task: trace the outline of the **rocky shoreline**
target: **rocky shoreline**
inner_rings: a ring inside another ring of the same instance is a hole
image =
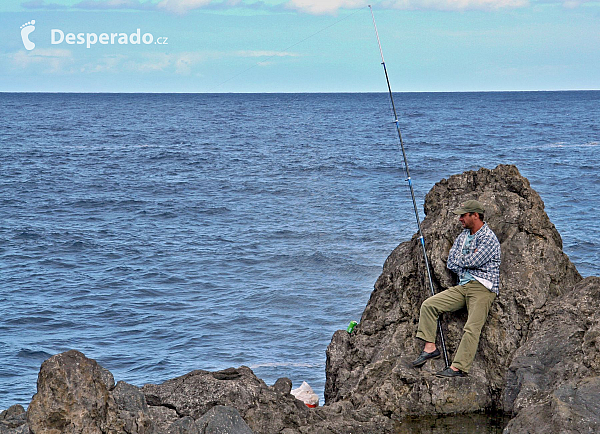
[[[414,337],[420,305],[428,293],[424,279],[424,265],[417,237],[398,246],[388,257],[358,326],[351,334],[341,330],[335,333],[327,350],[325,406],[311,409],[291,395],[291,380],[283,378],[269,387],[246,366],[215,372],[195,371],[163,383],[137,387],[120,381],[116,384],[111,373],[75,349],[52,357],[41,365],[36,392],[27,410],[15,405],[0,414],[0,433],[260,433],[388,433],[407,432],[407,417],[423,418],[454,414],[502,413],[512,417],[503,433],[600,433],[600,281],[599,277],[582,278],[562,250],[562,239],[544,211],[543,201],[514,166],[501,165],[496,168],[466,172],[438,182],[426,196],[423,226],[436,291],[452,285],[454,278],[444,264],[452,242],[462,228],[448,211],[467,199],[477,198],[487,206],[485,219],[497,235],[502,247],[501,290],[484,328],[473,369],[467,378],[441,379],[432,375],[443,366],[442,360],[427,364],[421,369],[414,369],[408,364],[421,349]],[[456,350],[466,318],[466,311],[444,315],[443,325],[450,356]]]

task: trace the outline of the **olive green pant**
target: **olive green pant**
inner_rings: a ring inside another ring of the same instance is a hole
[[[436,338],[438,315],[444,312],[454,312],[466,306],[468,311],[468,318],[464,328],[464,333],[454,358],[452,366],[464,372],[469,372],[471,368],[479,342],[481,330],[487,318],[490,307],[495,298],[496,294],[490,291],[479,282],[475,280],[462,285],[452,287],[425,300],[421,306],[417,337],[427,342],[435,342]]]

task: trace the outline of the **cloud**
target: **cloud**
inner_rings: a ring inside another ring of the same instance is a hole
[[[157,8],[170,12],[181,15],[185,14],[190,11],[196,9],[201,8],[210,4],[212,0],[163,0],[158,3]]]
[[[541,1],[541,3],[552,3],[557,2],[562,4],[565,8],[569,9],[573,9],[577,8],[583,4],[590,2],[594,0],[554,0],[556,1],[548,0],[544,0],[546,1]]]
[[[275,12],[283,12],[293,10],[316,15],[323,14],[333,14],[343,9],[355,9],[365,7],[369,4],[371,0],[278,0],[272,1],[254,0],[83,0],[71,5],[64,4],[59,0],[52,2],[45,0],[27,0],[20,5],[27,9],[59,10],[64,9],[104,10],[150,10],[161,11],[181,15],[197,9],[208,9],[218,11],[225,11],[235,9],[260,10]],[[381,10],[391,9],[418,10],[458,11],[473,10],[492,10],[527,7],[531,4],[556,4],[570,9],[579,7],[586,3],[594,3],[598,0],[383,0],[375,6]]]
[[[137,72],[146,73],[173,70],[176,74],[185,75],[191,74],[194,66],[199,63],[207,59],[207,54],[198,52],[181,52],[183,53],[168,54],[164,53],[148,54],[143,56],[144,60],[140,61],[131,59],[123,63],[124,67],[129,70]]]
[[[575,8],[585,3],[591,2],[594,0],[383,0],[375,6],[380,10],[393,9],[417,10],[461,11],[472,10],[493,10],[528,7],[531,3],[551,4],[549,3],[561,4],[567,8]],[[288,0],[285,4],[286,8],[312,14],[331,14],[336,12],[341,9],[354,9],[365,7],[371,2],[367,0]]]
[[[155,10],[157,5],[148,0],[144,2],[140,0],[84,0],[73,5],[73,8],[81,9],[96,10],[126,9],[133,10]]]
[[[70,50],[62,49],[48,49],[38,48],[32,51],[19,51],[8,56],[14,66],[21,69],[25,69],[35,65],[40,65],[46,68],[44,72],[55,73],[64,71],[65,66],[73,62],[72,52]]]
[[[386,8],[412,10],[430,10],[453,11],[478,10],[493,10],[505,8],[517,8],[524,7],[529,5],[529,0],[389,0],[382,2],[381,7]]]
[[[156,53],[154,54],[148,54],[143,56],[146,60],[141,61],[133,60],[129,60],[126,64],[127,69],[133,70],[137,72],[141,72],[143,73],[148,72],[163,71],[173,64],[173,55],[162,53]]]
[[[125,59],[128,57],[124,55],[105,55],[100,58],[97,62],[93,63],[89,63],[82,66],[80,70],[81,72],[92,73],[105,73],[120,72],[120,67]]]
[[[51,10],[66,9],[69,7],[61,4],[53,3],[48,3],[44,0],[32,0],[21,3],[21,7],[28,9],[40,9]]]
[[[261,51],[256,50],[252,51],[239,51],[235,53],[241,57],[297,57],[300,55],[296,53],[281,51]]]
[[[45,73],[122,73],[127,71],[131,73],[143,73],[166,72],[181,75],[189,75],[193,73],[195,66],[208,60],[233,54],[227,54],[215,52],[184,52],[168,54],[164,53],[145,53],[133,56],[122,54],[107,54],[86,62],[78,62],[71,51],[66,49],[51,49],[37,48],[31,51],[20,50],[14,53],[5,55],[9,60],[9,64],[18,69],[24,69],[33,67],[37,65]]]
[[[361,0],[291,0],[286,3],[287,8],[309,13],[312,14],[331,14],[336,12],[340,9],[353,9],[365,7],[369,4],[369,1]]]
[[[67,5],[59,3],[49,3],[45,0],[31,0],[22,3],[21,6],[27,9],[48,10],[71,9],[96,10],[157,10],[157,5],[151,0],[144,1],[140,0],[84,0],[71,5]]]
[[[259,66],[263,67],[268,66],[275,64],[276,63],[270,60],[276,57],[297,57],[301,54],[284,51],[269,51],[254,50],[250,51],[238,51],[232,54],[235,56],[242,57],[249,57],[253,58],[256,57],[265,59],[263,60],[259,60],[256,64],[251,67]]]
[[[200,53],[189,52],[187,53],[181,53],[177,55],[174,61],[175,69],[175,73],[183,75],[187,75],[191,74],[192,68],[195,64],[199,63],[205,59],[205,56]]]
[[[45,49],[38,48],[27,53],[23,50],[7,55],[13,67],[23,69],[38,65],[45,68],[44,73],[84,73],[89,74],[104,73],[108,74],[128,72],[137,74],[144,73],[166,72],[181,75],[189,75],[194,72],[194,66],[202,62],[223,55],[219,53],[185,52],[171,54],[161,53],[147,53],[136,56],[117,54],[104,55],[100,57],[78,65],[70,50],[60,49]]]

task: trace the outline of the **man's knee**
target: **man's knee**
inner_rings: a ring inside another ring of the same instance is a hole
[[[481,317],[477,318],[469,318],[465,324],[463,328],[463,333],[471,335],[478,338],[481,333],[482,329],[485,325],[486,319],[485,317]]]

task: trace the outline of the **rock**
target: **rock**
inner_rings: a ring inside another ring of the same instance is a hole
[[[285,432],[290,434],[310,433],[352,432],[356,433],[393,432],[394,422],[367,409],[358,412],[350,405],[342,403],[326,408],[309,409],[305,404],[290,394],[291,382],[287,379],[280,379],[270,388],[248,368],[243,366],[237,369],[228,369],[226,373],[221,372],[195,371],[159,385],[146,385],[142,388],[151,409],[160,406],[173,408],[180,417],[189,417],[197,421],[196,426],[202,429],[197,423],[216,406],[232,407],[237,410],[251,431],[257,434],[265,434]],[[174,432],[197,432],[185,422],[180,420],[168,429]]]
[[[168,434],[200,434],[198,427],[195,420],[188,416],[179,419],[173,423],[171,425],[166,432]]]
[[[270,388],[247,367],[233,368],[218,372],[196,371],[158,385],[146,385],[142,389],[121,381],[109,391],[108,384],[114,385],[111,373],[81,353],[73,350],[52,357],[43,363],[38,379],[38,391],[31,402],[27,415],[29,425],[25,423],[25,413],[22,407],[16,406],[2,413],[1,434],[29,433],[29,426],[34,433],[57,433],[200,434],[227,432],[247,433],[312,433],[353,432],[357,433],[390,432],[391,420],[367,410],[355,411],[350,405],[339,403],[328,408],[310,409],[290,394],[291,383],[290,379],[280,379]]]
[[[91,434],[95,433],[124,432],[123,423],[117,418],[117,405],[109,390],[115,384],[112,375],[93,360],[87,358],[80,352],[72,350],[52,357],[43,363],[38,377],[37,392],[30,403],[27,413],[27,419],[30,429],[37,434],[79,433],[83,432]]]
[[[455,284],[455,278],[446,267],[447,255],[454,240],[462,229],[456,217],[449,212],[465,200],[477,198],[486,205],[485,219],[498,237],[502,250],[501,281],[500,295],[495,301],[483,331],[473,369],[467,378],[439,379],[432,375],[445,366],[443,360],[428,362],[423,369],[413,369],[409,364],[422,349],[422,343],[415,339],[420,304],[429,294],[420,243],[416,235],[410,241],[400,244],[388,258],[359,324],[351,335],[343,331],[336,332],[327,350],[325,404],[348,400],[356,410],[372,407],[375,412],[396,419],[409,415],[430,415],[504,409],[505,375],[516,351],[527,336],[536,311],[580,281],[581,277],[562,249],[560,236],[544,211],[544,203],[514,166],[501,165],[492,170],[484,169],[453,176],[436,184],[425,198],[425,217],[422,227],[432,269],[432,279],[437,292]],[[466,318],[466,310],[443,315],[443,326],[450,360],[458,345]]]
[[[272,387],[272,388],[276,393],[285,394],[290,394],[292,389],[292,382],[290,379],[286,378],[279,378],[276,382]]]
[[[572,291],[550,302],[536,314],[526,341],[516,352],[507,375],[507,386],[504,392],[505,408],[517,415],[506,428],[505,433],[519,433],[523,432],[538,433],[600,433],[600,341],[600,277],[590,277],[577,284]]]
[[[430,434],[453,433],[467,434],[500,433],[508,422],[509,418],[501,414],[470,413],[466,414],[443,416],[428,416],[415,418],[409,417],[402,420],[395,434]]]
[[[313,415],[313,419],[309,425],[301,426],[298,430],[293,432],[304,434],[323,434],[340,433],[369,434],[376,433],[380,434],[397,432],[397,422],[394,421],[374,411],[370,408],[364,408],[357,410],[348,402],[336,402],[329,406],[310,409]]]
[[[147,403],[144,395],[139,388],[122,381],[119,381],[112,392],[116,404],[118,409],[118,418],[123,421],[125,432],[132,434],[148,434],[153,433],[155,429],[155,425],[151,417]]]
[[[14,405],[5,410],[0,413],[0,434],[6,434],[29,433],[29,429],[26,423],[26,413],[24,409],[21,405]]]
[[[168,432],[171,427],[181,419],[177,414],[177,412],[173,409],[161,406],[149,406],[149,414],[151,418],[155,425],[155,432],[158,434]]]
[[[200,434],[228,434],[232,433],[239,434],[253,434],[252,431],[242,418],[240,414],[235,408],[227,406],[215,406],[201,417],[196,423],[196,425]]]
[[[20,418],[25,415],[25,411],[23,407],[22,406],[17,404],[10,407],[6,410],[0,412],[0,421],[4,421],[11,420],[16,418]]]
[[[218,405],[233,407],[238,410],[252,431],[259,433],[276,433],[287,427],[294,428],[308,424],[310,418],[308,408],[301,402],[288,393],[280,393],[269,387],[248,368],[243,366],[237,369],[229,369],[225,371],[211,372],[198,370],[159,385],[145,385],[142,389],[150,406],[164,406],[174,409],[180,417],[187,416],[197,420],[214,407]]]

